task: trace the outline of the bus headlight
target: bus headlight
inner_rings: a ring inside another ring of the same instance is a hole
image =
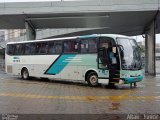
[[[121,77],[123,78],[127,78],[131,76],[128,74],[122,74]]]

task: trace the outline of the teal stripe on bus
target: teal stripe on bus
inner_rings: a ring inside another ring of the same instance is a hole
[[[81,36],[78,38],[84,39],[98,37],[95,35],[87,35],[83,36]]]
[[[53,75],[58,74],[68,65],[69,61],[66,61],[66,59],[74,57],[73,58],[77,55],[75,54],[64,54],[60,56],[59,55],[58,60],[54,61],[52,64],[45,73],[46,74],[52,74]]]

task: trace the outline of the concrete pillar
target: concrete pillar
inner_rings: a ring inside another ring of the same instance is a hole
[[[25,22],[26,34],[27,40],[35,40],[36,38],[36,32],[34,28],[31,23],[27,22]]]
[[[145,44],[145,72],[151,75],[156,75],[155,62],[155,22],[154,22],[148,27],[148,31],[146,31]]]
[[[147,34],[145,34],[145,73],[148,73],[148,43]]]

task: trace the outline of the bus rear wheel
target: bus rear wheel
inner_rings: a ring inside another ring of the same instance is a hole
[[[87,82],[89,86],[94,87],[98,86],[98,75],[94,72],[92,72],[88,74],[87,78]]]
[[[23,68],[21,73],[22,79],[26,80],[29,79],[29,73],[27,69],[28,68],[24,68],[24,70]]]

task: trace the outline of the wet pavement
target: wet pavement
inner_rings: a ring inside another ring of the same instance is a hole
[[[23,80],[18,76],[9,75],[1,71],[0,74],[0,113],[6,113],[29,114],[42,114],[40,113],[47,114],[108,114],[106,113],[114,114],[145,113],[152,113],[150,114],[156,113],[158,114],[160,110],[160,77],[158,74],[156,77],[146,76],[143,82],[137,84],[137,87],[132,89],[127,85],[120,86],[115,89],[111,89],[101,86],[95,88],[87,86],[87,84],[83,83],[70,82],[62,81],[49,81],[35,78],[30,80]]]
[[[160,60],[156,60],[156,73],[159,74],[160,74]]]

